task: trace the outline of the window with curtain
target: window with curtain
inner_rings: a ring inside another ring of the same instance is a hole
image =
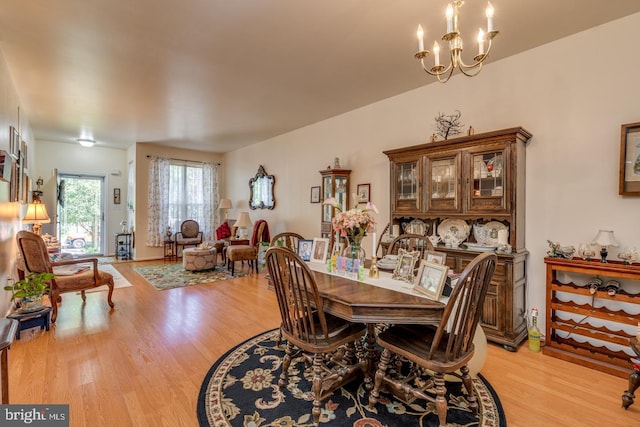
[[[166,234],[167,227],[171,227],[173,233],[178,232],[183,221],[189,219],[197,221],[206,241],[212,239],[213,233],[213,224],[218,223],[217,211],[213,205],[218,203],[218,166],[210,163],[200,163],[157,158],[152,158],[150,165],[149,200],[149,217],[147,241],[147,246],[161,246]]]

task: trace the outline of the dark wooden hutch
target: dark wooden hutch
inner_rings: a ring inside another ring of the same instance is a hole
[[[429,225],[429,235],[444,219],[460,219],[465,221],[471,229],[467,240],[475,243],[472,225],[496,221],[505,225],[509,232],[508,241],[512,248],[512,253],[498,253],[498,265],[483,307],[481,323],[489,340],[503,345],[510,350],[515,350],[527,333],[525,296],[527,251],[525,247],[525,145],[532,135],[522,128],[518,127],[385,151],[390,161],[390,194],[391,223],[401,225],[418,218]],[[441,242],[435,250],[447,253],[447,265],[456,271],[461,271],[479,253],[461,246],[457,248],[446,247]]]

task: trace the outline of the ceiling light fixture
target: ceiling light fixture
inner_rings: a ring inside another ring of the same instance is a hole
[[[83,138],[79,138],[78,137],[77,142],[84,147],[90,147],[94,146],[96,142],[94,139]]]
[[[492,40],[499,32],[494,30],[493,25],[493,17],[494,9],[492,4],[488,2],[486,10],[487,25],[486,32],[480,29],[477,36],[478,46],[478,53],[473,59],[473,63],[468,65],[463,62],[461,56],[463,49],[463,45],[458,25],[459,17],[459,8],[464,4],[464,0],[455,0],[448,5],[446,10],[447,32],[442,36],[442,40],[449,42],[450,60],[450,64],[446,67],[440,64],[439,52],[440,48],[437,41],[433,44],[434,66],[429,68],[425,65],[425,59],[431,53],[424,49],[424,32],[421,25],[418,26],[417,34],[419,49],[415,56],[420,62],[425,72],[436,77],[442,83],[446,83],[449,79],[456,68],[459,68],[462,73],[469,77],[476,76],[481,70],[483,62],[487,59],[492,46]],[[488,40],[488,45],[485,52],[485,40]]]

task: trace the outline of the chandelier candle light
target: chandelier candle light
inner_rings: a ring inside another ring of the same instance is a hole
[[[466,76],[472,77],[478,74],[482,67],[483,62],[487,59],[492,46],[492,39],[500,33],[494,29],[493,22],[494,7],[490,2],[487,5],[486,12],[487,25],[486,32],[480,29],[477,36],[478,46],[478,53],[473,59],[474,62],[470,64],[465,64],[462,59],[463,44],[458,24],[459,20],[459,9],[464,4],[464,0],[455,0],[447,6],[446,14],[447,32],[442,36],[442,40],[449,42],[450,62],[448,66],[441,65],[439,55],[440,51],[440,47],[437,41],[433,45],[434,66],[429,68],[425,63],[425,59],[429,56],[430,52],[424,49],[424,31],[421,25],[418,26],[417,34],[418,42],[418,51],[415,55],[416,59],[420,60],[422,66],[425,72],[436,77],[442,83],[447,83],[453,72],[457,67]],[[485,52],[485,41],[489,42]]]

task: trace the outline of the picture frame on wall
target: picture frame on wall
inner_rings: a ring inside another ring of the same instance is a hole
[[[321,187],[319,186],[313,186],[312,188],[311,186],[310,202],[313,203],[320,203],[320,197]]]
[[[19,159],[20,141],[20,136],[16,128],[10,125],[10,135],[9,137],[10,147],[9,151],[12,157],[17,160]]]
[[[113,190],[113,194],[114,204],[121,204],[121,193],[120,188],[114,188]]]
[[[359,184],[357,185],[357,189],[358,201],[361,203],[365,203],[370,202],[370,184],[366,183],[368,184]]]
[[[448,271],[448,266],[438,264],[423,260],[420,265],[419,270],[416,276],[414,284],[414,289],[432,299],[437,300],[441,297],[446,282]]]
[[[620,168],[619,173],[619,194],[625,196],[636,196],[640,195],[640,122],[635,123],[625,124],[621,126]]]
[[[28,163],[27,146],[26,142],[22,139],[20,146],[20,164],[22,169],[25,170],[28,168]]]

